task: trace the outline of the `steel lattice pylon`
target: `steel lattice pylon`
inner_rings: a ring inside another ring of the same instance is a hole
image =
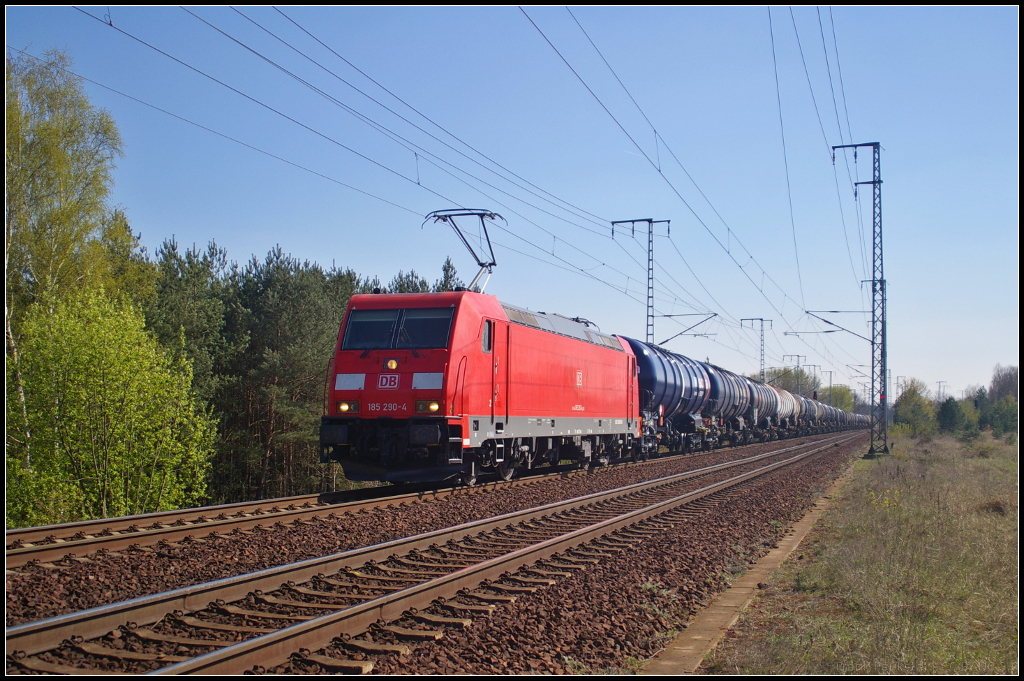
[[[654,237],[653,230],[655,224],[662,223],[669,225],[670,220],[654,220],[650,218],[631,220],[611,221],[613,239],[616,225],[629,224],[635,238],[635,223],[647,223],[648,227],[647,262],[647,302],[646,325],[646,341],[651,344],[655,343],[654,330],[654,259],[653,255]]]
[[[833,150],[843,148],[872,147],[872,181],[854,183],[858,185],[870,184],[873,188],[873,267],[871,283],[872,289],[872,324],[871,422],[872,435],[868,457],[889,452],[887,440],[887,380],[886,297],[884,271],[882,230],[880,158],[880,142],[833,146]]]

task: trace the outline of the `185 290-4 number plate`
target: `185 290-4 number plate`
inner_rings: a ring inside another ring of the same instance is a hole
[[[367,408],[370,412],[402,412],[407,411],[407,407],[405,403],[368,403]]]

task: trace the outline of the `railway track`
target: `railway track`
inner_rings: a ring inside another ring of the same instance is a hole
[[[151,546],[163,542],[178,542],[188,538],[203,538],[212,534],[224,534],[282,523],[304,522],[316,517],[332,514],[358,513],[369,509],[432,501],[453,495],[486,492],[497,488],[535,483],[546,478],[574,476],[582,471],[560,469],[510,481],[485,483],[469,488],[453,487],[441,489],[420,485],[374,488],[231,504],[108,519],[102,519],[42,527],[10,530],[6,533],[6,567],[12,570],[33,561],[44,563],[68,557],[77,558],[102,550],[116,552],[135,547]],[[416,491],[405,491],[412,486]]]
[[[845,441],[855,435],[802,444],[753,457],[377,545],[10,628],[7,632],[8,671],[82,673],[86,670],[174,673],[239,673],[259,664],[271,666],[298,654],[299,663],[336,671],[368,671],[366,660],[354,659],[366,652],[402,652],[404,640],[437,638],[448,627],[464,627],[467,616],[484,613],[504,603],[635,545],[663,525],[693,516],[695,503],[721,502],[736,486]],[[333,653],[308,653],[326,645],[341,632]],[[694,479],[713,480],[694,491]],[[725,480],[728,470],[748,469]]]
[[[281,523],[302,523],[314,518],[332,514],[358,513],[364,510],[437,500],[457,494],[481,493],[500,488],[535,483],[546,479],[571,477],[587,471],[568,466],[534,469],[516,480],[484,483],[471,487],[440,488],[426,485],[409,485],[341,491],[104,519],[30,528],[13,529],[6,532],[6,569],[17,569],[34,561],[45,565],[61,559],[80,559],[101,550],[115,553],[135,547],[147,547],[163,542],[173,543],[189,539],[201,539],[213,534],[229,534],[236,531],[248,531]],[[673,456],[656,459],[655,463],[669,461]]]

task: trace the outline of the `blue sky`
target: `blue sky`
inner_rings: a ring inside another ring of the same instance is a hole
[[[851,181],[870,179],[870,149],[830,160],[829,145],[880,141],[891,377],[913,376],[949,394],[989,380],[994,364],[1018,364],[1018,10],[1014,8],[793,8],[764,8],[464,8],[229,8],[178,8],[82,7],[113,27],[72,8],[7,7],[7,45],[37,56],[54,47],[69,52],[80,75],[259,149],[254,150],[87,82],[91,101],[112,113],[125,141],[113,195],[151,252],[166,238],[201,247],[213,239],[241,263],[276,246],[297,257],[386,279],[410,268],[434,281],[449,254],[467,282],[477,268],[449,228],[421,222],[433,210],[464,206],[494,210],[509,222],[492,232],[498,263],[486,291],[530,309],[587,317],[607,332],[645,337],[646,225],[611,236],[610,220],[671,219],[670,231],[658,225],[655,241],[656,313],[719,315],[695,329],[709,336],[674,338],[666,348],[748,374],[759,369],[759,338],[739,320],[756,316],[774,320],[766,338],[768,366],[800,362],[833,371],[833,380],[859,389],[870,360],[868,343],[848,333],[814,334],[829,328],[804,310],[869,310],[871,192],[854,201]],[[657,318],[655,339],[662,342],[702,317]],[[868,314],[821,315],[863,336],[871,335]],[[292,73],[308,86],[219,32],[217,28]],[[144,41],[196,69],[190,69],[138,41]]]

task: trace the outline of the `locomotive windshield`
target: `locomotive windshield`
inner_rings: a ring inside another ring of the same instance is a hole
[[[342,345],[342,350],[383,349],[440,349],[447,348],[454,307],[444,308],[422,308],[398,310],[353,310],[350,314]]]

